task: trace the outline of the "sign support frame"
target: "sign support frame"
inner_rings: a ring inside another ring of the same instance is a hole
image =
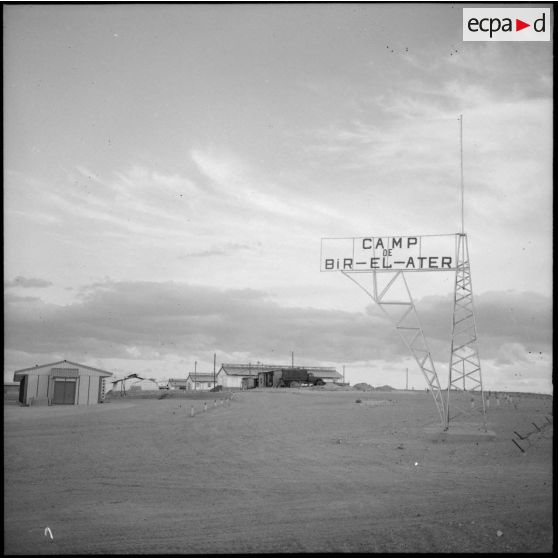
[[[378,305],[382,311],[394,324],[397,332],[415,359],[428,385],[428,389],[432,395],[442,423],[447,430],[447,414],[442,390],[432,357],[409,287],[402,270],[395,271],[393,276],[378,295],[377,272],[373,269],[373,294],[348,272],[340,271],[347,277],[368,294]],[[386,299],[399,277],[405,288],[403,292],[408,296],[393,300]],[[404,309],[402,315],[395,317],[387,310],[392,304]]]

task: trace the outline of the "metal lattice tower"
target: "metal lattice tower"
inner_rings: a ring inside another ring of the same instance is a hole
[[[481,393],[483,417],[486,413],[482,383],[481,367],[478,349],[477,335],[469,259],[468,245],[466,233],[457,234],[457,264],[455,280],[453,321],[446,412],[446,427],[449,422],[449,405],[451,390],[475,391]]]
[[[372,293],[356,279],[354,275],[343,271],[344,274],[361,288],[375,301],[386,316],[395,324],[396,330],[415,359],[425,378],[430,392],[432,394],[443,425],[446,426],[446,415],[443,394],[433,360],[404,274],[402,271],[396,271],[389,279],[383,288],[378,289],[377,273],[372,271],[373,281],[373,289]]]

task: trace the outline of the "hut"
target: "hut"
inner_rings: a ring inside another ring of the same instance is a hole
[[[214,381],[215,379],[213,373],[197,373],[190,373],[187,379],[187,389],[189,390],[208,391],[214,387]]]
[[[222,364],[217,375],[217,385],[221,385],[225,389],[243,389],[243,378],[257,378],[259,372],[269,369],[276,368],[259,364],[255,365],[251,364]],[[244,387],[246,384],[245,380]]]
[[[77,405],[102,403],[105,395],[105,379],[111,377],[112,373],[89,366],[65,360],[53,363],[41,365],[14,371],[14,382],[19,382],[19,390],[18,401],[24,405],[42,404],[53,405]]]
[[[187,378],[170,378],[168,381],[168,389],[173,390],[186,390],[188,385],[188,381]]]

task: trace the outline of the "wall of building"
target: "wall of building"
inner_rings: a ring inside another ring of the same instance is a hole
[[[229,388],[242,388],[242,376],[238,376],[228,375],[223,372],[222,375],[222,381],[221,385],[222,385],[224,389]]]
[[[53,368],[63,370],[74,369],[78,369],[78,376],[75,380],[75,385],[74,404],[95,404],[99,402],[100,394],[103,394],[103,383],[106,375],[99,371],[67,362],[51,365],[39,366],[21,373],[26,376],[26,387],[23,403],[27,405],[37,402],[43,401],[51,405],[53,401],[56,379],[50,375]],[[68,377],[67,381],[74,381]]]

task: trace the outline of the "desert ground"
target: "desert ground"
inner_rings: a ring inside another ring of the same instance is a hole
[[[150,554],[368,552],[551,552],[553,548],[552,493],[552,397],[540,395],[514,395],[512,400],[491,398],[483,426],[479,395],[472,406],[470,393],[453,397],[453,409],[457,414],[446,438],[435,436],[442,427],[431,395],[423,391],[369,391],[287,388],[226,393],[170,394],[164,398],[113,397],[96,406],[22,407],[14,403],[4,406],[4,554]],[[460,423],[480,435],[459,436]]]

